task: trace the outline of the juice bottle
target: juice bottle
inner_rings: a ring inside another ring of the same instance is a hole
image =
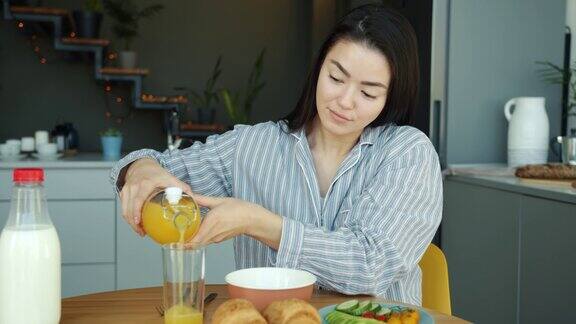
[[[191,239],[197,232],[199,228],[201,220],[199,207],[192,197],[182,192],[181,188],[175,187],[169,187],[158,193],[145,203],[142,210],[142,221],[144,230],[153,240],[162,245],[170,243],[183,243]]]
[[[49,216],[43,189],[44,174],[42,169],[15,169],[13,173],[14,185],[12,195],[10,213],[7,222],[0,235],[0,323],[21,324],[55,324],[59,322],[61,313],[61,254],[59,238]]]

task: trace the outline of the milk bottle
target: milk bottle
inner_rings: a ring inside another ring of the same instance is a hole
[[[43,189],[44,173],[42,169],[14,169],[13,176],[14,183],[9,217],[0,235],[0,324],[54,324],[59,322],[61,309],[61,254],[59,238],[49,216]]]

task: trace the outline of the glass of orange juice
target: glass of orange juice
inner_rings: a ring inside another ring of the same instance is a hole
[[[185,247],[181,244],[167,244],[162,247],[164,276],[163,297],[163,302],[165,310],[164,319],[164,324],[199,324],[203,323],[203,314],[205,263],[205,252],[204,247]]]

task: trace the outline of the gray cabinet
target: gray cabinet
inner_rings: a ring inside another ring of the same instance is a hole
[[[47,199],[50,216],[59,236],[62,254],[62,296],[66,297],[82,294],[110,290],[114,290],[116,286],[115,269],[116,257],[115,246],[116,242],[115,217],[116,202],[114,198],[114,194],[107,180],[109,172],[107,168],[79,168],[73,169],[45,168],[45,192]],[[12,169],[0,169],[0,182],[7,185],[0,186],[0,227],[3,227],[9,214],[12,183],[11,178]]]
[[[449,177],[445,182],[444,209],[441,244],[447,258],[450,277],[453,314],[477,323],[525,323],[576,322],[576,315],[567,312],[576,302],[576,282],[573,277],[576,272],[576,238],[573,234],[576,223],[576,204],[564,201],[532,196],[521,191],[503,190],[496,185],[491,187],[482,182],[478,184]]]
[[[55,163],[54,167],[41,165],[18,165],[13,167],[45,167],[45,189],[50,215],[60,238],[62,253],[62,296],[66,297],[95,292],[162,285],[162,270],[161,247],[147,237],[142,238],[132,231],[121,216],[121,204],[117,199],[108,179],[111,164],[97,167],[85,166],[67,166],[67,162]],[[224,283],[224,276],[235,269],[232,240],[209,246],[206,252],[206,283]],[[9,212],[10,204],[12,167],[5,167],[0,164],[0,183],[5,184],[0,187],[0,229],[4,226]]]
[[[516,310],[518,271],[517,266],[519,251],[519,214],[521,203],[520,195],[462,183],[447,181],[445,185],[445,203],[442,227],[442,247],[447,257],[450,280],[452,306],[454,314],[476,323],[497,323],[493,320],[496,315],[501,319],[501,323],[516,323]]]
[[[574,308],[576,301],[576,240],[574,233],[576,226],[576,205],[532,197],[524,196],[521,224],[521,238],[522,246],[520,256],[520,305],[519,323],[544,323],[562,319],[566,323],[576,323],[576,314],[566,311]]]

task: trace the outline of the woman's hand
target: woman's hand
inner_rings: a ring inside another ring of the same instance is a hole
[[[261,206],[238,199],[232,198],[210,197],[195,194],[194,198],[199,205],[211,209],[203,220],[198,232],[189,244],[194,245],[198,244],[204,245],[221,242],[239,235],[245,234],[259,240],[265,244],[275,249],[278,249],[282,231],[282,217],[272,213]]]
[[[120,198],[122,206],[122,213],[123,217],[126,221],[139,235],[144,236],[145,232],[141,224],[141,211],[144,204],[151,195],[158,189],[174,186],[179,187],[187,194],[192,195],[191,188],[185,183],[176,178],[161,166],[156,160],[149,158],[142,158],[132,163],[126,172],[124,180],[124,185],[120,193]]]

